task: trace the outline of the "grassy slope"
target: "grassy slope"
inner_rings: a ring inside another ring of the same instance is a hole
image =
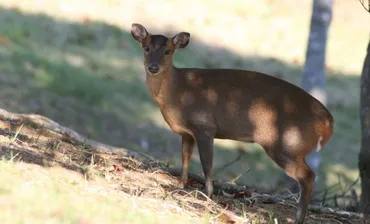
[[[85,180],[79,175],[64,169],[52,168],[54,169],[45,169],[34,165],[9,163],[8,161],[0,161],[0,167],[2,184],[0,191],[2,204],[0,214],[1,223],[93,223],[161,223],[169,221],[172,223],[185,223],[194,222],[190,216],[173,214],[164,203],[160,203],[162,211],[168,211],[161,215],[158,215],[160,209],[147,205],[153,202],[137,199],[123,194],[119,194],[109,187],[105,186],[101,183],[92,183]],[[32,205],[37,201],[37,206],[22,206],[25,204]],[[202,223],[201,220],[195,223]]]
[[[163,4],[145,4],[139,1],[88,1],[62,1],[49,1],[47,5],[31,1],[21,3],[11,0],[3,0],[0,6],[0,93],[1,99],[0,106],[11,111],[40,113],[80,132],[107,143],[145,152],[179,167],[180,161],[180,146],[179,137],[170,132],[150,98],[144,84],[140,50],[127,31],[131,22],[143,22],[149,30],[164,31],[172,35],[181,28],[191,32],[193,38],[189,48],[176,54],[176,66],[223,67],[241,67],[274,74],[283,73],[288,81],[299,84],[309,22],[309,3],[287,0],[282,4],[276,4],[269,1],[237,1],[232,6],[225,1],[210,5],[208,1],[199,2],[187,1],[186,5],[180,1],[163,2]],[[368,16],[357,2],[342,1],[336,4],[328,49],[328,65],[329,69],[328,84],[330,101],[329,108],[335,116],[336,124],[334,136],[322,153],[322,165],[323,185],[327,186],[338,182],[337,175],[347,184],[357,178],[357,157],[360,139],[358,110],[359,92],[358,87],[359,77],[368,37],[369,24],[365,22]],[[248,168],[253,169],[237,181],[241,183],[263,187],[271,187],[279,171],[258,146],[250,145],[244,159],[215,177],[229,181]],[[237,156],[234,142],[217,140],[218,144],[215,155],[215,166],[221,165]],[[199,156],[195,153],[191,167],[193,171],[200,172]],[[149,150],[141,147],[140,140],[149,142]],[[168,18],[177,15],[176,23]],[[190,7],[198,16],[188,13]],[[13,8],[18,6],[22,11]]]
[[[0,199],[1,203],[0,216],[1,223],[77,223],[81,224],[94,223],[170,223],[206,223],[208,217],[201,217],[196,219],[189,213],[183,212],[179,206],[172,202],[164,202],[158,203],[159,199],[139,198],[133,194],[129,194],[122,191],[116,190],[118,185],[112,181],[108,181],[102,178],[96,178],[98,181],[89,181],[82,175],[60,167],[46,168],[35,165],[24,163],[14,163],[8,160],[0,160],[0,167],[2,184],[0,188]]]
[[[266,196],[253,192],[245,198],[240,196],[235,198],[233,194],[214,195],[211,201],[200,192],[203,186],[194,182],[181,191],[176,187],[178,179],[156,168],[156,162],[150,161],[141,161],[116,154],[97,152],[93,149],[47,129],[28,123],[22,124],[8,116],[7,119],[0,119],[0,217],[1,223],[76,223],[80,224],[107,223],[215,223],[255,224],[292,223],[296,210],[291,200],[286,200],[284,204],[272,203]],[[346,218],[328,214],[318,214],[309,212],[306,223],[311,224],[319,222],[331,223],[348,222]],[[351,222],[363,223],[360,220],[351,218]]]

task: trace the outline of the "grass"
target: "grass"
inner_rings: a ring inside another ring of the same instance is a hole
[[[192,217],[186,214],[177,214],[169,209],[170,205],[165,203],[156,203],[147,199],[139,199],[133,196],[115,190],[110,186],[102,181],[94,183],[86,180],[81,175],[59,168],[46,169],[33,165],[23,163],[18,164],[3,160],[0,163],[0,177],[2,184],[0,188],[0,198],[1,202],[0,217],[3,223],[96,223],[161,223],[165,222],[178,223],[207,223],[201,219],[192,220]],[[22,206],[26,204],[31,206]]]
[[[264,202],[265,196],[252,191],[250,196],[237,196],[230,192],[226,191],[231,194],[215,194],[210,201],[202,192],[202,185],[196,182],[189,184],[185,189],[181,190],[177,188],[178,179],[159,169],[154,161],[139,160],[121,155],[95,151],[92,147],[86,148],[83,141],[78,143],[65,136],[57,135],[57,131],[43,129],[27,122],[23,125],[16,120],[10,118],[6,120],[0,120],[0,178],[2,182],[0,189],[0,220],[4,223],[76,223],[85,224],[106,222],[111,223],[233,223],[265,224],[270,223],[292,223],[296,210],[294,206],[285,204]],[[337,217],[333,215],[322,214],[308,213],[306,224],[312,224],[322,220],[329,224],[347,220],[343,217]],[[361,222],[362,220],[351,218],[352,222]],[[15,141],[8,142],[16,136]],[[22,125],[22,130],[17,132]]]
[[[208,1],[159,1],[155,4],[145,4],[139,1],[50,1],[46,4],[35,1],[22,2],[11,0],[3,0],[0,4],[0,107],[16,112],[38,113],[46,116],[85,135],[103,142],[147,153],[178,167],[180,163],[180,138],[170,131],[149,96],[144,83],[141,50],[137,43],[130,36],[129,27],[132,22],[142,22],[150,31],[167,33],[171,35],[180,30],[191,31],[192,38],[190,46],[175,55],[176,66],[207,67],[236,67],[261,71],[273,75],[283,73],[286,80],[299,85],[308,31],[311,5],[307,2],[285,0],[282,4],[269,1],[236,1],[232,4],[222,0],[213,5]],[[349,184],[358,177],[357,160],[360,144],[359,101],[359,77],[369,36],[368,15],[357,1],[336,1],[328,46],[328,80],[329,108],[335,119],[335,133],[326,147],[321,151],[322,159],[320,184],[322,188],[336,184],[340,175],[343,184]],[[230,181],[251,167],[247,175],[243,175],[237,182],[262,188],[272,188],[281,170],[267,158],[260,146],[249,144],[243,159],[214,178]],[[236,148],[238,144],[231,141],[216,141],[215,166],[219,166],[237,156]],[[191,164],[192,172],[201,173],[199,156],[196,151]],[[142,142],[147,142],[149,147],[143,147]],[[359,183],[355,187],[359,194]],[[177,18],[175,23],[171,16]]]
[[[85,223],[161,223],[165,222],[178,223],[208,223],[220,220],[230,219],[231,215],[233,220],[253,219],[257,217],[265,223],[268,212],[261,207],[261,214],[256,214],[252,211],[245,212],[244,217],[238,217],[238,210],[226,210],[211,200],[207,200],[197,188],[181,190],[176,189],[177,179],[156,169],[142,168],[149,165],[137,160],[119,155],[93,152],[85,147],[85,143],[79,144],[72,144],[68,141],[58,138],[50,132],[40,129],[28,124],[22,125],[11,119],[0,121],[1,130],[0,141],[0,179],[4,181],[0,187],[0,199],[1,203],[0,220],[4,223]],[[228,198],[218,197],[215,201],[221,203]],[[18,133],[19,127],[24,127]],[[11,126],[15,128],[13,132]]]

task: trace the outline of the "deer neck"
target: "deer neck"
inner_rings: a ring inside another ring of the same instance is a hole
[[[171,66],[171,67],[164,71],[163,71],[157,75],[153,75],[147,72],[146,73],[146,83],[150,94],[157,104],[162,105],[163,105],[170,95],[170,87],[174,80],[173,79],[175,78],[176,74],[175,74],[177,69],[173,66]]]

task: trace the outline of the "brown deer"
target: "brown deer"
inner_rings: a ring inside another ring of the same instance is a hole
[[[213,190],[211,175],[213,160],[213,146],[214,138],[235,140],[260,144],[271,159],[289,175],[299,183],[301,191],[295,223],[303,223],[306,215],[311,195],[315,175],[305,161],[305,156],[315,149],[319,149],[324,146],[331,136],[333,131],[333,118],[330,112],[320,102],[300,88],[290,83],[275,77],[253,71],[230,69],[214,69],[178,68],[173,65],[173,55],[177,49],[185,48],[188,44],[190,39],[190,34],[186,32],[181,32],[170,38],[163,35],[151,35],[141,24],[133,23],[131,29],[132,37],[142,45],[147,87],[151,96],[159,107],[164,118],[173,132],[182,136],[182,171],[178,186],[183,189],[188,177],[188,167],[195,143],[197,144],[205,178],[205,191],[207,196],[211,197]]]

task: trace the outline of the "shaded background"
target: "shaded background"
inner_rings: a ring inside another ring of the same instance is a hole
[[[37,0],[27,1],[1,0],[0,5],[0,107],[13,112],[41,114],[94,139],[113,145],[144,152],[177,167],[181,165],[180,137],[171,132],[148,94],[144,81],[145,76],[142,61],[142,51],[129,32],[132,22],[141,23],[152,33],[162,33],[171,36],[180,31],[191,32],[191,41],[187,48],[176,53],[174,65],[207,68],[221,67],[226,68],[241,68],[260,71],[272,75],[282,74],[287,81],[300,85],[309,29],[312,1],[235,0],[231,5],[230,1],[192,0],[185,1],[171,0],[142,1],[84,0],[77,1]],[[358,176],[357,162],[360,145],[359,100],[359,81],[370,30],[369,16],[358,1],[342,0],[335,2],[327,46],[327,69],[328,107],[335,119],[335,132],[326,147],[321,151],[320,184],[322,188],[339,183],[344,186],[354,181]],[[237,147],[245,148],[243,159],[213,177],[227,182],[248,170],[237,182],[267,190],[274,185],[280,171],[269,159],[258,145],[252,144],[248,145],[226,140],[216,140],[215,167],[233,160],[237,155]],[[195,149],[190,171],[202,174],[198,153]],[[359,194],[359,182],[356,187]]]

